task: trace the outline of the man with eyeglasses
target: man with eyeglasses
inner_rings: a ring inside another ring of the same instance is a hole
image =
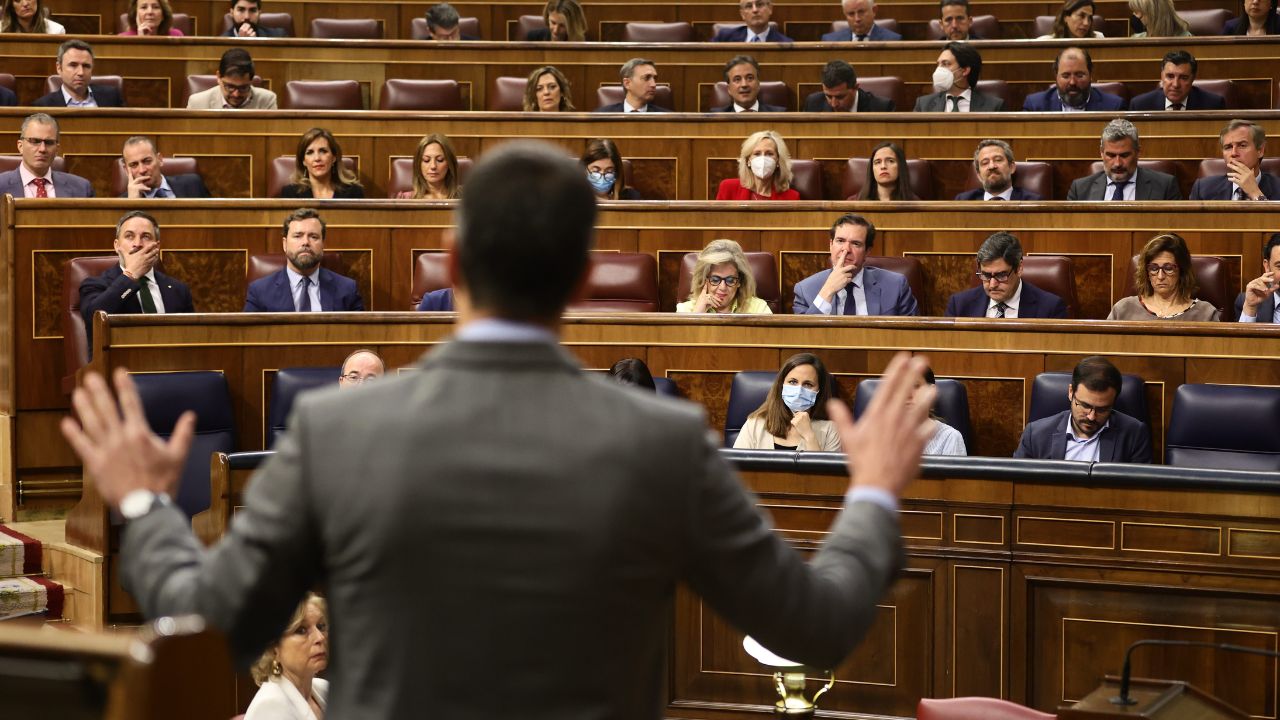
[[[218,82],[214,87],[191,95],[188,100],[187,109],[263,109],[274,110],[278,108],[277,97],[273,91],[254,86],[255,66],[249,53],[241,48],[232,48],[223,54],[216,77]]]
[[[51,169],[57,156],[60,136],[58,124],[54,118],[44,113],[37,113],[24,118],[17,144],[21,162],[18,168],[0,174],[0,195],[9,194],[17,198],[83,198],[94,197],[94,189],[85,178]]]
[[[848,28],[824,34],[821,39],[826,42],[894,41],[903,39],[901,35],[876,24],[876,0],[842,0],[841,6],[848,23]]]
[[[905,277],[898,273],[866,265],[866,259],[875,239],[875,227],[868,219],[849,212],[837,219],[830,230],[830,250],[831,268],[807,277],[794,287],[793,310],[795,314],[907,316],[918,316],[918,306]]]
[[[346,390],[360,387],[364,384],[381,378],[385,373],[385,366],[381,358],[373,350],[359,349],[350,354],[343,363],[339,380],[340,388]]]
[[[712,42],[772,42],[789,43],[794,41],[770,25],[772,10],[772,0],[741,0],[738,5],[740,15],[746,25],[721,30],[712,38]]]
[[[981,285],[954,294],[949,298],[945,314],[949,317],[1026,318],[1043,318],[1066,319],[1068,315],[1066,303],[1058,296],[1043,290],[1022,279],[1023,250],[1018,238],[1009,232],[997,232],[987,238],[977,252],[977,276]]]
[[[1152,463],[1152,452],[1149,429],[1145,423],[1114,409],[1123,381],[1120,371],[1105,358],[1098,356],[1084,358],[1074,369],[1068,392],[1069,408],[1054,415],[1037,420],[1026,426],[1014,457],[1021,458],[1095,462]]]
[[[125,103],[119,91],[104,84],[92,85],[94,58],[92,47],[84,41],[72,38],[59,46],[55,68],[61,83],[60,88],[36,100],[32,105],[42,107],[124,107]]]

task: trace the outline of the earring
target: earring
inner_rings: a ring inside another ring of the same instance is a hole
[[[271,674],[274,676],[278,676],[282,675],[282,667],[278,660],[273,660],[271,664]]]

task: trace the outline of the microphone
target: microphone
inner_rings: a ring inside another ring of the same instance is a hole
[[[1122,669],[1119,692],[1117,696],[1110,698],[1112,704],[1123,706],[1130,706],[1138,703],[1129,696],[1131,669],[1131,659],[1133,651],[1139,647],[1152,645],[1163,646],[1198,647],[1233,652],[1238,652],[1280,658],[1280,652],[1238,645],[1197,641],[1168,640],[1158,639],[1145,639],[1134,642],[1127,648]]]

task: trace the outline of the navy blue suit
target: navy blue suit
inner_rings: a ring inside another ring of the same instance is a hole
[[[186,173],[178,175],[165,176],[176,198],[208,198],[212,195],[203,182],[201,176],[195,173]],[[118,197],[127,197],[127,190]]]
[[[1040,289],[1023,279],[1018,311],[1018,318],[1042,318],[1067,319],[1068,311],[1065,301],[1057,295]],[[982,287],[979,286],[955,293],[949,298],[945,314],[949,317],[986,317],[990,299]]]
[[[893,41],[902,39],[901,35],[874,24],[867,37],[867,41]],[[851,28],[843,31],[834,31],[823,35],[821,39],[824,42],[855,42]]]
[[[1225,175],[1200,178],[1195,181],[1189,195],[1189,200],[1233,200],[1231,182]],[[1280,200],[1280,178],[1265,172],[1260,175],[1259,188],[1268,200]]]
[[[439,312],[450,312],[454,310],[453,297],[453,288],[444,288],[425,293],[417,308],[418,311]]]
[[[918,316],[918,306],[905,276],[891,271],[864,265],[863,280],[867,314],[875,316]],[[832,270],[828,268],[805,279],[795,285],[793,303],[793,314],[823,314],[813,302]],[[847,315],[851,305],[846,299],[845,309]]]
[[[1256,323],[1273,323],[1275,315],[1276,303],[1276,295],[1274,292],[1268,294],[1260,304],[1256,311]],[[1238,296],[1235,302],[1235,313],[1234,317],[1238,319],[1241,315],[1244,308],[1245,293],[1241,292]]]
[[[786,112],[788,109],[784,107],[767,104],[758,99],[759,105],[758,112]],[[711,108],[709,112],[734,112],[734,103],[731,102],[730,104]]]
[[[5,87],[0,87],[0,106],[16,106],[18,103],[18,98],[14,92]]]
[[[244,312],[296,312],[294,296],[286,270],[282,270],[249,284]],[[330,271],[322,267],[319,271],[319,286],[322,311],[363,311],[364,307],[355,280]]]
[[[98,107],[126,107],[121,95],[115,88],[103,85],[96,85],[90,84],[90,91]],[[43,107],[66,107],[66,101],[60,88],[36,100],[32,105]]]
[[[1009,200],[1018,201],[1020,200],[1033,201],[1043,200],[1039,194],[1032,191],[1027,191],[1014,186]],[[984,189],[981,187],[975,189],[963,192],[953,198],[958,201],[963,200],[976,200],[981,201],[984,197]]]
[[[1226,109],[1226,99],[1222,96],[1193,87],[1185,101],[1185,110],[1219,110]],[[1129,111],[1164,111],[1166,98],[1162,89],[1158,88],[1134,97],[1129,104]]]
[[[117,263],[98,276],[84,279],[79,287],[80,311],[85,323],[90,354],[92,351],[92,317],[99,310],[112,314],[142,314],[143,310],[137,294],[142,287],[139,282],[123,274],[123,270]],[[156,283],[160,291],[165,313],[195,313],[190,289],[178,280],[161,272],[157,268],[154,273]]]
[[[1149,429],[1146,424],[1119,411],[1113,411],[1108,421],[1109,425],[1099,438],[1099,462],[1138,463],[1152,463],[1152,452]],[[1068,424],[1072,413],[1069,409],[1028,424],[1025,428],[1014,457],[1019,458],[1054,460],[1065,460]]]
[[[288,37],[284,28],[272,27],[254,24],[254,29],[258,38],[283,38]],[[221,35],[224,37],[240,37],[237,33],[238,25],[234,25]]]
[[[593,111],[597,113],[625,113],[624,106],[624,102],[620,102],[600,107]],[[664,108],[653,103],[649,103],[645,112],[650,113],[669,113],[673,111]]]
[[[1045,91],[1028,95],[1024,102],[1023,111],[1047,111],[1054,112],[1062,110],[1062,104],[1055,85]],[[1084,109],[1088,111],[1117,111],[1125,109],[1125,100],[1121,97],[1100,91],[1092,88]]]
[[[736,27],[722,30],[712,38],[711,42],[743,42],[747,41],[748,29],[746,25],[742,25]],[[767,31],[764,42],[790,43],[794,42],[791,38],[787,37],[775,28],[771,27]]]

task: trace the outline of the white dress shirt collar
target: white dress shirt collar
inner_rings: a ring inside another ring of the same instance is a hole
[[[67,107],[97,107],[97,103],[92,91],[92,87],[87,88],[86,99],[82,101],[77,100],[70,94],[65,85],[62,85],[60,89]]]
[[[1018,310],[1020,306],[1020,299],[1024,284],[1019,278],[1018,286],[1014,293],[1009,299],[1004,301],[1006,307],[1005,318],[1015,318],[1019,317]],[[995,308],[998,303],[989,297],[987,316],[993,317]]]

